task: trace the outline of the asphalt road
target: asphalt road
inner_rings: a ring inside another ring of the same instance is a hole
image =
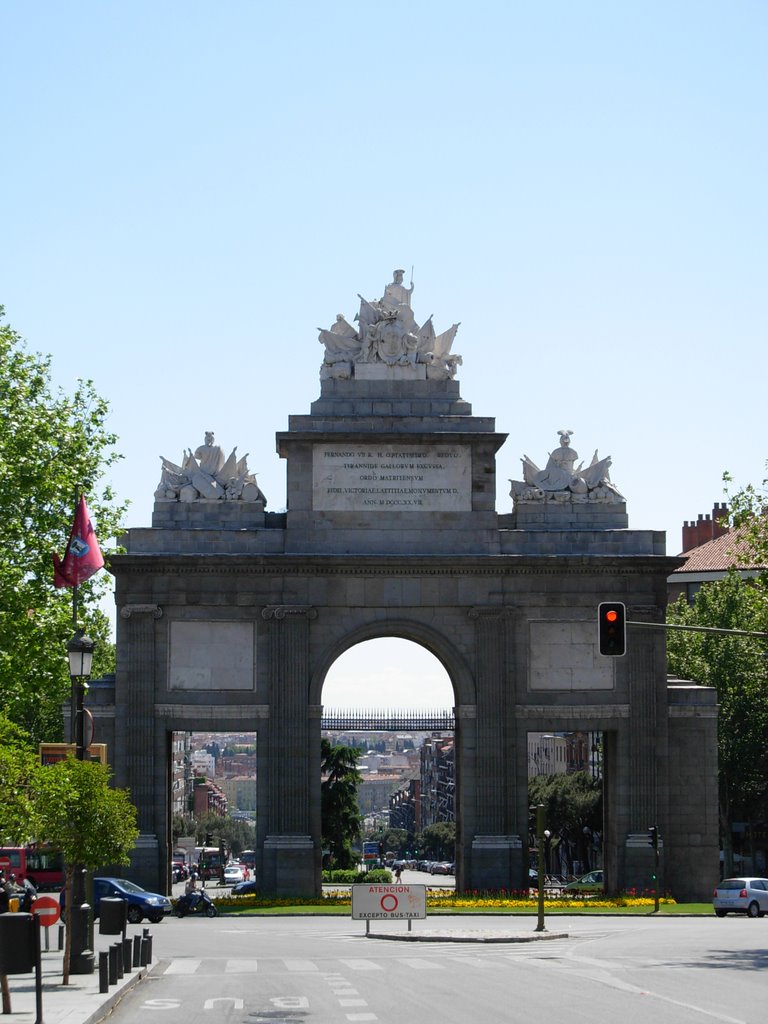
[[[553,1019],[566,1019],[573,1024],[648,1024],[761,1024],[765,1017],[768,958],[768,919],[615,917],[553,917],[546,920],[549,932],[568,932],[568,937],[521,943],[448,942],[449,935],[484,937],[515,932],[530,939],[537,921],[532,917],[441,916],[413,922],[413,935],[433,933],[438,942],[406,942],[407,924],[398,920],[372,926],[372,932],[392,934],[391,940],[365,936],[365,923],[347,918],[311,917],[239,918],[223,916],[212,920],[202,918],[168,919],[152,929],[157,963],[148,978],[127,995],[111,1016],[112,1024],[159,1018],[166,1024],[231,1021],[265,1024],[342,1024],[353,1022],[455,1024],[523,1021],[527,1024],[551,1024]]]

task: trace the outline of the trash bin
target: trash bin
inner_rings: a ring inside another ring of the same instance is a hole
[[[34,916],[29,913],[10,913],[0,914],[0,974],[26,974],[35,970],[37,959],[35,941],[35,925]]]
[[[20,903],[20,898],[11,896],[8,900],[8,912],[15,913],[19,911]]]
[[[126,901],[118,897],[103,897],[99,902],[99,934],[116,935],[124,933],[126,925]]]

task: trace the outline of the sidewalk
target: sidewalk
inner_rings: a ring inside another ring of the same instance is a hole
[[[109,948],[111,937],[95,935],[96,963],[94,974],[70,975],[69,986],[62,986],[63,952],[56,950],[42,951],[42,1019],[45,1024],[94,1024],[102,1019],[127,991],[145,976],[151,965],[133,968],[104,993],[99,992],[98,953]],[[36,977],[34,973],[8,976],[12,1013],[7,1015],[0,1014],[0,1024],[34,1024],[37,1018],[36,989]]]

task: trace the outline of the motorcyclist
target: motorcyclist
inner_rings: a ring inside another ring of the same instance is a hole
[[[190,910],[194,910],[200,897],[200,893],[197,886],[197,874],[192,872],[185,886],[185,895],[188,899]]]

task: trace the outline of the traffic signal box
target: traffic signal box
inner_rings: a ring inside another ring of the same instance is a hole
[[[599,651],[601,655],[612,657],[623,656],[626,652],[626,608],[623,602],[603,602],[598,605],[598,621]]]

